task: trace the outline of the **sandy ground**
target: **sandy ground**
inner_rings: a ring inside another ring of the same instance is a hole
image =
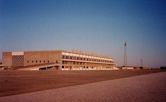
[[[81,85],[72,86],[61,88],[42,91],[31,93],[2,97],[0,97],[0,102],[166,102],[166,72],[159,72],[161,73],[157,73],[151,74],[138,76],[113,80],[105,81]]]
[[[0,71],[0,97],[5,96],[19,94],[37,91],[45,90],[50,89],[54,89],[62,87],[77,85],[95,82],[107,80],[117,79],[122,78],[134,76],[139,75],[153,73],[162,71],[160,70],[120,70],[118,71]]]

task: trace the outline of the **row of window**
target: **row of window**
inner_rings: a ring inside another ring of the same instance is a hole
[[[73,61],[74,62],[69,61],[71,62],[67,61],[62,61],[62,64],[79,64],[77,65],[87,64],[84,62],[75,62]]]
[[[32,61],[28,60],[27,59],[27,63],[49,63],[51,61],[47,60],[42,60],[44,61],[40,60],[30,60]]]
[[[62,61],[62,64],[67,64],[80,65],[86,65],[88,63],[86,62],[81,62],[69,61]]]
[[[82,68],[93,68],[91,69],[95,68],[93,66],[91,67],[86,66],[82,66]],[[62,68],[72,68],[72,66],[62,66]]]
[[[102,62],[111,63],[113,61],[102,60],[89,58],[85,58],[72,56],[67,56],[63,55],[62,58],[65,59],[79,60],[89,61]]]
[[[79,67],[79,68],[82,68],[82,69],[96,69],[96,68],[102,68],[102,67],[95,67],[95,66],[81,66],[81,67]],[[72,67],[72,66],[62,66],[62,68],[69,68],[71,69],[76,67]],[[112,67],[107,67],[107,66],[103,67],[103,68],[112,68]],[[78,67],[77,68],[78,68]]]
[[[50,63],[50,61],[48,60],[27,60],[27,63]],[[54,62],[58,64],[59,63],[57,60]]]

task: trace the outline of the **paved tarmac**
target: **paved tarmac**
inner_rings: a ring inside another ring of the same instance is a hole
[[[80,85],[73,86],[56,89],[52,89],[44,91],[40,91],[36,92],[23,94],[10,96],[0,97],[0,102],[166,102],[166,72],[162,72],[158,73],[151,74],[145,75],[143,75],[132,77],[105,81],[88,84]]]

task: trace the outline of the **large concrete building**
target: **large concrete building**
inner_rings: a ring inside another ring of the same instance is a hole
[[[98,55],[94,54],[90,54],[79,51],[68,51],[60,50],[56,50],[54,51],[33,51],[15,52],[3,52],[2,56],[3,58],[2,62],[5,67],[9,69],[30,69],[30,68],[38,70],[43,69],[49,69],[68,70],[111,70],[115,68],[115,64],[112,58]]]

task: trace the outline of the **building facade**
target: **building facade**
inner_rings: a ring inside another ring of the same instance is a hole
[[[2,62],[4,66],[10,69],[11,68],[17,69],[22,68],[27,68],[34,67],[40,70],[41,69],[49,69],[68,70],[110,70],[114,68],[115,66],[115,64],[112,58],[108,57],[106,57],[94,54],[90,54],[78,51],[68,51],[60,50],[56,50],[54,51],[33,51],[15,52],[3,52],[3,58]]]

